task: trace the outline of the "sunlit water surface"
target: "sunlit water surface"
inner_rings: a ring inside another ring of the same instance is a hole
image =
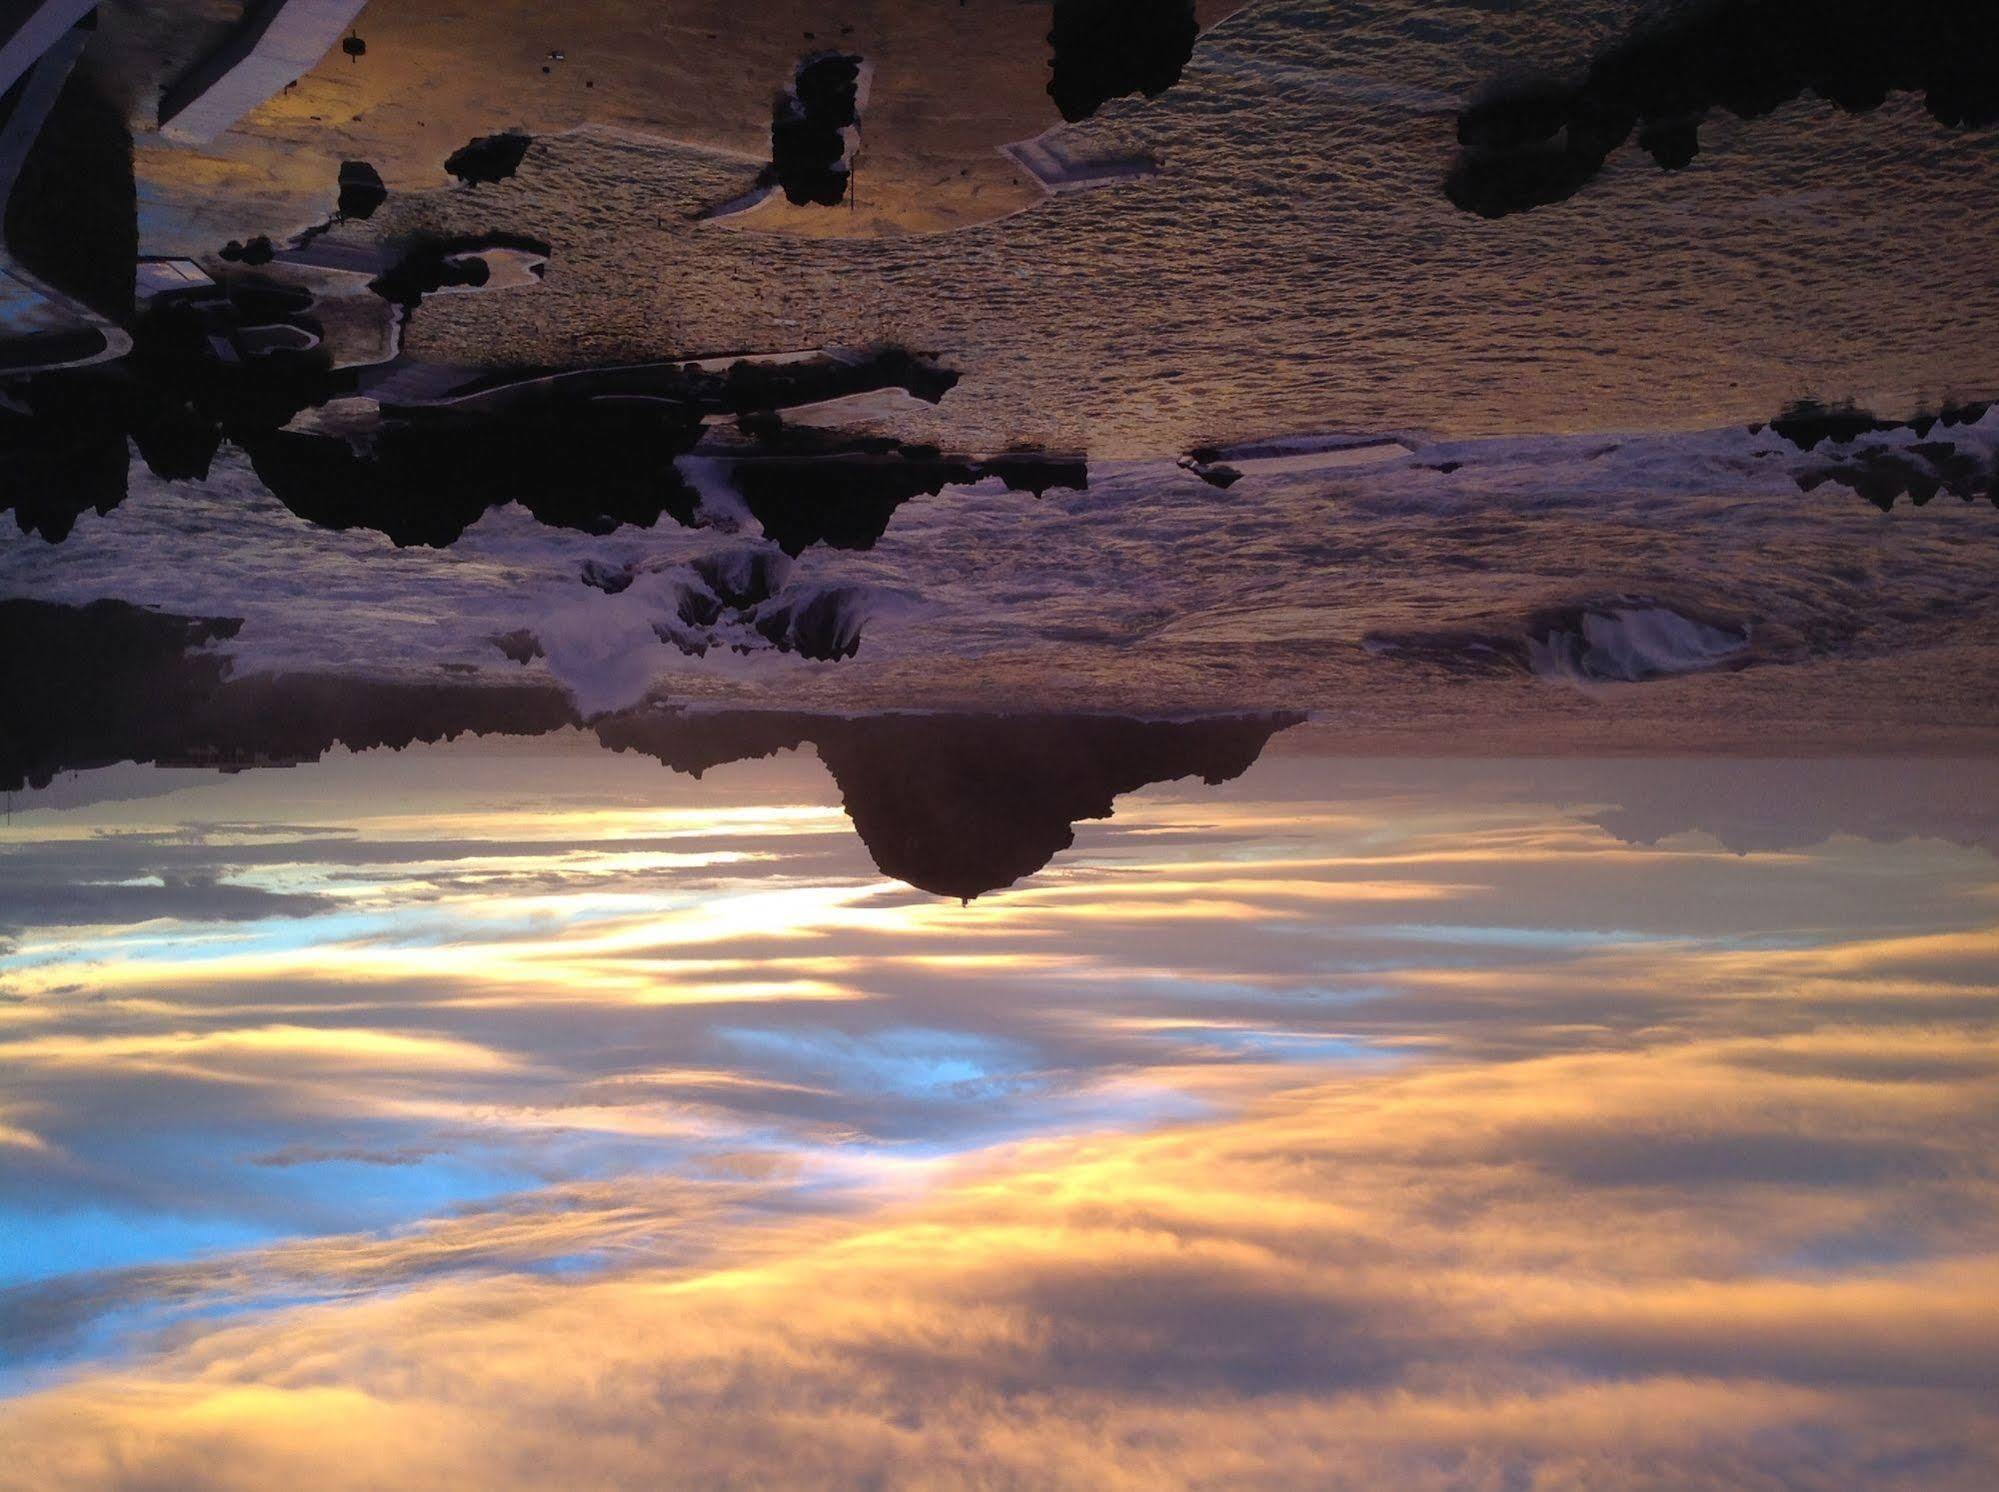
[[[1037,877],[961,906],[883,879],[809,754],[676,777],[654,763],[560,742],[380,753],[234,777],[119,767],[16,798],[0,844],[0,1356],[0,1485],[19,1488],[771,1485],[1989,1488],[1998,1474],[1999,1268],[1993,827],[1974,813],[1991,771],[1955,763],[1375,763],[1278,753],[1220,789],[1182,781],[1128,796]]]

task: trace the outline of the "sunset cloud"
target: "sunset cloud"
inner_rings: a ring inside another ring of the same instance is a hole
[[[1217,798],[1148,794],[1036,880],[970,906],[889,893],[861,858],[813,842],[679,865],[573,835],[580,809],[552,836],[457,812],[455,863],[506,869],[505,891],[465,884],[434,855],[383,878],[365,811],[345,835],[229,835],[272,854],[230,874],[337,899],[344,912],[270,921],[29,932],[0,1046],[20,1081],[0,1124],[0,1199],[49,1250],[0,1294],[0,1341],[23,1366],[0,1416],[0,1486],[90,1488],[436,1485],[603,1488],[750,1485],[1471,1488],[1522,1486],[1983,1488],[1999,1468],[1985,1390],[1999,1369],[1999,1066],[1990,859],[1934,840],[1872,860],[1844,842],[1745,857],[1697,843],[1636,850],[1545,798],[1357,789],[1328,804],[1288,765]],[[67,1218],[96,1210],[132,1229],[133,1252],[98,1262],[61,1258]]]

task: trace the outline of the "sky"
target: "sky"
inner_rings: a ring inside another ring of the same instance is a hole
[[[809,752],[723,767],[697,782],[575,737],[364,754],[225,778],[125,766],[18,796],[0,837],[0,1440],[0,1486],[751,1485],[760,1479],[869,1485],[1986,1487],[1999,1466],[1995,1130],[1995,876],[1974,763],[1353,762],[1281,745],[1231,784],[1165,783],[1126,797],[1038,875],[962,906],[880,875]]]

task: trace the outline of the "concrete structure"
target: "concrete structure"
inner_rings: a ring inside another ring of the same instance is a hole
[[[19,266],[0,240],[0,373],[10,377],[109,360],[125,355],[131,344],[127,333]],[[91,32],[72,13],[92,9],[52,0],[37,7],[17,7],[16,24],[0,54],[0,75],[19,86],[12,109],[0,123],[0,224],[22,169]],[[50,29],[67,15],[70,23],[50,35]]]
[[[1058,125],[1033,138],[1002,145],[999,151],[1025,171],[1044,192],[1052,196],[1157,174],[1158,163],[1149,156],[1103,158],[1079,157],[1072,153],[1063,137],[1067,127]]]
[[[0,377],[11,377],[114,360],[131,351],[131,335],[0,255]]]
[[[164,91],[158,112],[161,131],[168,139],[205,144],[223,133],[254,108],[306,74],[333,48],[368,0],[261,0],[227,41]]]
[[[320,237],[307,242],[277,249],[272,262],[296,267],[373,279],[392,267],[395,256],[386,244],[368,243],[330,242]]]
[[[56,36],[37,56],[28,60],[32,68],[13,108],[0,123],[0,212],[3,212],[29,154],[90,34],[87,28],[74,26]],[[18,73],[8,80],[7,88],[20,78]]]
[[[0,95],[10,89],[32,65],[59,42],[93,11],[98,0],[0,0],[0,47]]]
[[[135,301],[142,305],[160,295],[214,289],[214,280],[190,258],[140,258],[135,270]]]
[[[479,370],[417,361],[399,356],[392,361],[364,370],[359,377],[360,394],[380,405],[406,405],[444,402],[458,389],[476,378]]]

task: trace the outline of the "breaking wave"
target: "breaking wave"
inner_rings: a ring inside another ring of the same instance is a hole
[[[1581,608],[1561,623],[1530,637],[1527,654],[1531,671],[1542,677],[1581,683],[1634,682],[1709,669],[1742,657],[1750,645],[1749,628],[1714,624],[1691,618],[1663,605],[1638,603],[1600,608]]]

